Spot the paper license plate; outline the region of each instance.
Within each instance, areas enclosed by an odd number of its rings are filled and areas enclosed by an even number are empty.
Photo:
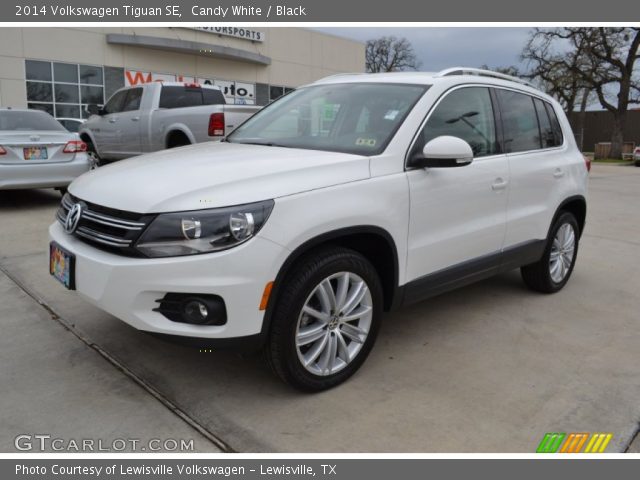
[[[46,147],[23,147],[23,152],[25,160],[44,160],[48,159],[48,152]]]
[[[51,241],[50,248],[50,258],[49,262],[50,268],[50,274],[68,289],[73,290],[75,289],[75,256],[65,250],[56,243]]]

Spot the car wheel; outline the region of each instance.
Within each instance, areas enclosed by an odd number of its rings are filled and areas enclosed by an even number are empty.
[[[375,342],[382,313],[383,295],[380,280],[376,271],[369,261],[357,252],[344,248],[337,247],[317,251],[303,258],[285,280],[275,307],[267,347],[267,357],[273,369],[285,382],[303,391],[314,392],[329,389],[343,382],[357,371],[367,357]]]
[[[92,170],[102,165],[102,162],[95,148],[95,147],[91,141],[87,141],[87,156],[89,157],[90,165],[90,169]]]
[[[526,285],[536,291],[547,293],[555,293],[564,287],[571,275],[577,258],[579,238],[579,228],[575,216],[569,212],[562,212],[558,217],[551,228],[544,254],[538,262],[521,268],[522,277]]]

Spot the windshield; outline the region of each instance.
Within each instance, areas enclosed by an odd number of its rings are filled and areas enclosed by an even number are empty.
[[[306,87],[288,94],[259,112],[234,131],[226,140],[233,143],[244,143],[341,152],[375,156],[383,151],[411,109],[426,90],[428,86],[394,84],[355,83],[351,84],[335,84]]]
[[[13,111],[8,110],[4,111],[0,111],[0,131],[65,131],[64,127],[48,114],[41,111]]]

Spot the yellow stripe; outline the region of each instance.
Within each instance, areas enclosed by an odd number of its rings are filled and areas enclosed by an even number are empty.
[[[597,435],[593,434],[585,450],[585,453],[591,453],[591,451],[597,437]]]
[[[594,435],[598,436],[597,437],[595,444],[593,446],[592,453],[597,453],[599,448],[601,444],[604,439],[605,435],[600,433]]]
[[[568,448],[575,436],[575,435],[576,434],[573,433],[569,434],[564,443],[560,451],[560,453],[567,453]]]
[[[607,434],[601,434],[604,435],[604,440],[598,451],[598,453],[603,453],[605,450],[612,437],[612,434],[611,433]]]

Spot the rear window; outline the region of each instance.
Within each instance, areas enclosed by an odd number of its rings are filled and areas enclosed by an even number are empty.
[[[168,109],[195,106],[223,104],[225,103],[222,93],[216,89],[204,89],[200,87],[176,86],[167,86],[162,88],[161,93],[159,107]]]
[[[543,101],[539,99],[533,99],[538,117],[543,148],[549,148],[559,146],[558,140]]]
[[[43,111],[0,111],[0,131],[65,131],[64,127],[50,115]]]
[[[555,112],[553,108],[549,103],[545,102],[545,107],[549,116],[551,123],[551,125],[555,139],[555,145],[558,146],[562,145],[563,141],[563,135],[561,127],[559,121]]]
[[[217,105],[226,103],[223,93],[219,90],[215,89],[209,89],[203,89],[203,96],[205,105]]]

